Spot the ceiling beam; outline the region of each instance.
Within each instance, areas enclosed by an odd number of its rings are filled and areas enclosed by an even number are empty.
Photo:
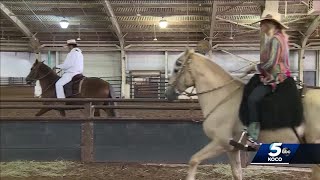
[[[120,26],[115,15],[110,2],[109,0],[104,0],[103,3],[103,5],[107,12],[110,17],[110,19],[112,23],[114,30],[119,40],[120,46],[122,49],[124,46],[124,38],[122,32],[120,28]]]
[[[92,2],[88,3],[74,3],[51,1],[44,2],[42,1],[27,1],[26,4],[27,4],[34,7],[41,8],[43,7],[48,8],[97,8],[101,7],[101,3],[96,3]],[[22,7],[22,9],[26,9],[25,3],[22,1],[3,0],[2,1],[3,3],[10,6],[18,7]]]
[[[212,43],[214,31],[214,29],[216,25],[216,21],[217,7],[217,1],[214,1],[212,4],[211,22],[210,23],[209,39],[209,47],[212,47]],[[212,58],[212,50],[210,50],[209,53],[209,57]]]
[[[2,14],[3,14],[26,36],[30,38],[30,45],[33,50],[37,51],[39,46],[40,46],[39,40],[35,37],[34,37],[32,32],[28,29],[28,27],[23,24],[20,19],[15,16],[15,14],[2,3],[0,1],[0,7]]]
[[[101,3],[94,2],[86,3],[81,2],[81,3],[62,2],[58,1],[28,1],[27,4],[29,5],[33,5],[39,7],[45,7],[66,8],[88,8],[101,7]],[[187,4],[183,2],[179,3],[159,3],[158,1],[152,0],[154,1],[149,1],[137,4],[136,2],[136,6],[140,8],[143,7],[158,7],[165,8],[186,7],[211,7],[213,3],[209,2],[202,2],[204,3],[192,1]],[[126,0],[126,1],[111,3],[113,7],[131,7],[133,6],[132,1]],[[4,0],[2,0],[3,3],[16,6],[23,6],[24,3],[20,1]],[[239,2],[231,1],[219,1],[218,4],[220,6],[231,6],[239,4],[237,3]],[[254,4],[256,0],[247,0],[246,3],[249,3]]]
[[[151,0],[140,3],[135,4],[135,6],[140,8],[147,7],[166,8],[177,8],[196,7],[212,7],[212,2],[214,1],[196,2],[198,1],[190,1],[188,4],[184,2],[180,2],[164,3],[160,3],[156,0],[151,1]],[[221,6],[232,6],[237,5],[240,3],[236,1],[216,1],[219,3],[216,5]],[[127,1],[125,2],[113,3],[111,4],[115,7],[132,7],[132,1]],[[256,4],[256,0],[246,0],[245,4]]]
[[[210,38],[213,37],[214,32],[214,28],[216,24],[216,20],[217,8],[217,1],[214,1],[212,5],[212,11],[211,18],[210,31],[209,36]]]
[[[309,38],[312,34],[317,28],[320,24],[320,15],[318,15],[311,23],[308,28],[304,33],[304,38],[303,36],[302,43],[303,47],[305,46]]]
[[[304,72],[303,74],[304,66],[304,62],[303,64],[305,57],[305,51],[307,43],[309,38],[316,29],[320,24],[320,15],[318,15],[311,23],[303,34],[303,37],[301,43],[301,48],[299,52],[299,59],[298,63],[299,75],[300,80],[303,80]]]
[[[218,19],[218,20],[226,22],[240,26],[250,29],[259,30],[259,28],[257,27],[252,26],[244,24],[241,24],[237,22],[230,20],[225,19],[218,17],[215,18]]]

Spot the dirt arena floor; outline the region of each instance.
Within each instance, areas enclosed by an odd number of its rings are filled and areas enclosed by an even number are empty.
[[[72,162],[59,161],[55,162],[20,162],[0,163],[1,170],[0,177],[1,180],[79,180],[184,180],[186,176],[188,167],[184,165],[151,165],[129,164],[112,164],[100,163],[84,164]],[[309,169],[288,168],[252,166],[244,169],[244,180],[305,180],[310,179],[311,174]],[[200,166],[197,175],[197,180],[231,180],[232,178],[230,167],[226,165],[216,164],[218,165]]]

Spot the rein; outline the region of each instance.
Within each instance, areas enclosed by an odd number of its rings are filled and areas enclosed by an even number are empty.
[[[236,80],[234,79],[231,80],[227,83],[212,89],[197,93],[189,93],[185,91],[182,93],[184,93],[188,96],[195,96],[204,94],[208,93],[224,88],[224,87],[229,85],[230,84]],[[195,89],[193,88],[191,92]]]
[[[182,93],[185,93],[188,97],[193,96],[205,94],[219,90],[235,82],[235,80],[233,77],[232,80],[231,80],[225,84],[222,85],[214,88],[212,89],[197,93],[189,93],[185,91]],[[174,88],[177,84],[177,80],[181,75],[184,71],[185,67],[187,67],[189,72],[190,72],[192,80],[195,81],[195,80],[191,72],[191,69],[189,65],[191,64],[191,59],[189,58],[188,60],[184,62],[180,70],[178,71],[177,76],[177,77],[170,86]],[[219,102],[205,117],[206,120],[218,107],[219,107],[226,102],[231,99],[236,92],[242,87],[240,86],[238,86],[238,87]],[[191,92],[195,89],[193,88]]]
[[[41,95],[39,96],[41,99],[42,95],[43,94],[51,88],[56,82],[57,81],[54,82],[50,84],[49,85],[46,89],[42,91]]]
[[[48,76],[51,72],[50,70],[47,74],[39,78],[38,80],[40,80]]]
[[[42,91],[41,95],[39,96],[41,99],[42,95],[43,94],[47,91],[54,85],[55,85],[56,81],[54,81],[54,82],[48,85],[46,89]],[[48,76],[52,71],[49,71],[47,74],[37,80],[40,80]],[[60,70],[58,73],[57,71],[57,74],[61,72]]]

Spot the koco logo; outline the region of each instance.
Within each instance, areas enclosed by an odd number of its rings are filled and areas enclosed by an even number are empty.
[[[282,143],[272,143],[269,147],[270,152],[268,154],[269,156],[274,157],[279,156],[281,154],[282,148],[281,150]]]
[[[271,157],[268,157],[268,161],[275,162],[281,162],[282,160],[282,158],[280,157],[276,157],[279,156],[281,154],[282,150],[281,148],[282,144],[283,143],[272,143],[269,147],[270,152],[267,154]]]

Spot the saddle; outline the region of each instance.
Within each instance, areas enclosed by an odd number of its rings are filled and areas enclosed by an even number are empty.
[[[64,84],[64,88],[65,96],[68,97],[72,97],[77,95],[81,93],[81,87],[82,83],[85,78],[86,77],[82,74],[78,74],[74,76],[70,82],[65,85]]]
[[[293,78],[289,77],[283,82],[277,85],[277,87],[275,91],[267,95],[258,105],[259,117],[258,121],[260,122],[262,130],[266,130],[282,128],[288,127],[290,128],[298,126],[302,123],[303,119],[303,108],[302,101],[303,89],[298,88],[297,84]],[[248,126],[249,115],[248,102],[248,98],[251,93],[257,86],[261,85],[261,83],[258,75],[254,75],[249,82],[245,87],[239,112],[239,117],[244,125]]]

